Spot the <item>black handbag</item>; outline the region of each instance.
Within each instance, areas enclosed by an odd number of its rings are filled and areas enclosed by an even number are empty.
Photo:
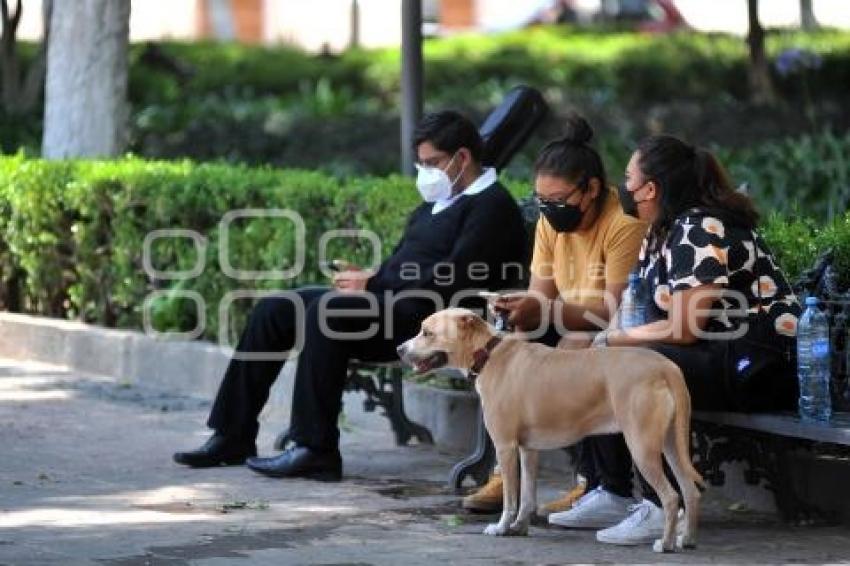
[[[725,378],[729,398],[736,410],[746,412],[785,410],[793,409],[798,395],[798,386],[796,380],[796,354],[792,340],[778,339],[776,333],[769,328],[765,329],[762,321],[751,320],[746,335],[726,342]],[[763,319],[767,317],[755,315],[752,319]]]
[[[747,329],[744,335],[726,342],[725,355],[725,380],[729,397],[736,410],[747,412],[793,409],[798,395],[798,386],[796,376],[796,340],[778,335],[775,331],[766,311],[761,307],[762,300],[760,287],[757,283],[759,307],[755,313],[748,313],[746,321]],[[760,256],[756,233],[752,232],[757,262]],[[757,280],[761,279],[762,274],[756,273]]]

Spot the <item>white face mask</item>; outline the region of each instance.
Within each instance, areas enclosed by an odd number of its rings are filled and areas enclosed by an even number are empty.
[[[437,167],[424,167],[417,164],[415,166],[418,172],[416,183],[419,192],[424,201],[431,203],[450,198],[455,184],[462,174],[463,170],[458,174],[454,181],[450,179],[445,171]],[[448,168],[454,160],[457,154],[455,154],[450,161],[446,168]]]

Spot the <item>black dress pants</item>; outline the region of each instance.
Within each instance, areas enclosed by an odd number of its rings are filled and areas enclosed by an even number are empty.
[[[289,437],[298,444],[322,451],[336,449],[339,439],[338,421],[349,360],[390,361],[397,358],[396,347],[418,332],[421,321],[433,311],[420,301],[402,299],[387,306],[381,297],[365,293],[342,293],[319,287],[306,287],[295,291],[261,299],[254,308],[223,378],[208,421],[208,426],[220,434],[248,441],[255,440],[259,427],[258,416],[285,361],[284,356],[295,347],[299,332],[303,338],[295,379]]]
[[[734,370],[727,367],[727,345],[721,341],[705,341],[691,346],[660,344],[651,345],[650,349],[657,351],[678,365],[682,371],[691,397],[692,410],[704,411],[734,411],[737,405],[726,384],[726,372]],[[605,489],[623,497],[630,497],[632,493],[632,459],[622,434],[587,437],[582,443],[580,454],[583,469],[591,470],[595,477],[589,479],[589,487],[601,486]],[[773,391],[764,394],[773,401],[762,406],[760,410],[787,409],[795,397],[796,385],[796,376],[793,364],[777,359],[776,363],[765,369],[772,383]],[[659,506],[660,501],[651,486],[638,473],[638,478],[643,496]],[[665,471],[673,486],[678,488],[675,480],[665,462]]]

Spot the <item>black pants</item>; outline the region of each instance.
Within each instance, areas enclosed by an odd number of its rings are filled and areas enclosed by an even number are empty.
[[[658,344],[649,346],[678,365],[682,371],[691,397],[692,410],[719,411],[736,410],[737,404],[727,385],[727,371],[733,371],[728,366],[726,343],[719,341],[705,341],[693,346]],[[591,471],[593,477],[588,477],[589,487],[601,486],[607,490],[623,497],[630,497],[632,493],[632,459],[622,434],[589,437],[582,441],[581,459],[583,468]],[[793,364],[779,358],[764,370],[773,390],[764,392],[764,398],[772,400],[758,407],[763,410],[788,409],[796,397],[796,373]],[[638,473],[638,478],[643,496],[659,506],[660,501],[651,486]],[[677,487],[676,482],[665,462],[665,470],[672,484]]]
[[[381,297],[363,294],[343,294],[319,287],[300,288],[289,296],[264,297],[254,308],[239,341],[234,357],[229,363],[209,417],[208,426],[220,434],[253,442],[259,427],[257,418],[284,363],[282,356],[296,346],[297,332],[303,332],[303,344],[296,372],[289,433],[292,441],[319,450],[330,450],[338,447],[339,433],[337,425],[349,360],[386,361],[397,359],[396,346],[417,333],[421,322],[431,311],[419,301],[403,300],[392,303],[389,313]],[[241,355],[274,354],[276,359],[242,359]],[[349,336],[332,336],[328,330]],[[355,338],[354,333],[369,334]],[[295,308],[298,301],[304,309]]]

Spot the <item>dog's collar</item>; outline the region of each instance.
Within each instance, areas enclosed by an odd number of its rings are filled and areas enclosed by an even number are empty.
[[[501,342],[502,338],[498,336],[493,336],[486,344],[484,348],[476,350],[473,354],[473,359],[474,361],[468,372],[468,377],[472,382],[478,377],[489,359],[491,353],[495,348]]]

